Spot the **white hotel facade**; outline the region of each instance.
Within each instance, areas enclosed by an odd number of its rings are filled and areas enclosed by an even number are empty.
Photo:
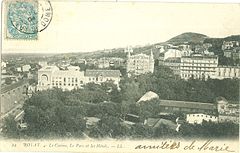
[[[215,75],[216,70],[218,66],[218,57],[213,55],[208,55],[194,54],[190,56],[185,56],[181,58],[181,63],[180,68],[181,74],[181,78],[186,79],[194,78],[195,79],[206,79],[210,78]]]
[[[189,56],[185,56],[181,58],[180,71],[180,75],[182,79],[186,79],[186,80],[191,78],[196,79],[205,79],[205,80],[209,78],[214,79],[221,79],[232,78],[236,78],[240,79],[240,67],[238,66],[219,66],[218,63],[218,57],[213,55],[204,55],[194,54],[196,55]]]
[[[153,73],[154,71],[154,59],[152,51],[151,51],[150,55],[142,54],[143,53],[135,55],[130,55],[130,51],[128,54],[127,61],[127,73],[129,74],[133,73],[132,74],[138,75],[148,73]]]
[[[54,88],[54,87],[63,89],[64,90],[71,90],[79,88],[82,88],[83,85],[92,82],[99,84],[107,81],[111,81],[118,86],[120,81],[121,74],[119,70],[92,70],[80,71],[80,68],[75,66],[71,66],[66,70],[61,70],[56,66],[47,66],[45,67],[44,67],[38,71],[38,81],[37,90],[44,90]]]

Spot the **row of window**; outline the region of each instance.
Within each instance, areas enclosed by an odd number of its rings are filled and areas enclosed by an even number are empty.
[[[184,60],[180,63],[187,63],[185,64],[189,63],[192,64],[190,63],[203,64],[216,63],[217,63],[217,60],[211,60],[213,61],[207,60],[209,61],[203,60],[195,60],[197,61],[189,60]]]
[[[225,77],[226,76],[227,77],[238,77],[237,73],[233,73],[235,74],[232,76],[231,73],[227,73],[225,72],[223,73],[219,72],[219,76],[221,76]]]
[[[202,74],[203,75],[199,74],[199,75],[194,74],[196,75],[190,74],[182,74],[181,76],[184,78],[202,78],[203,77],[208,78],[210,76],[206,75]]]
[[[74,84],[77,86],[79,85],[77,83],[67,83],[63,82],[65,83],[59,82],[60,83],[56,82],[52,82],[52,85],[55,86],[55,85],[58,86],[63,86],[61,85],[66,86],[74,86]],[[80,81],[80,84],[83,84],[83,81]]]
[[[179,110],[183,111],[187,111],[196,112],[203,111],[202,109],[192,108],[186,108],[172,107],[165,106],[164,109],[167,110],[181,111]],[[206,112],[211,112],[211,110],[204,110],[205,113]]]
[[[201,67],[199,66],[204,67],[211,67],[209,66],[217,67],[217,64],[189,64],[183,63],[180,65],[185,66],[190,66]]]
[[[181,69],[192,70],[190,69],[195,70],[210,70],[215,71],[215,68],[210,68],[196,67],[181,67]]]
[[[73,78],[67,77],[69,78],[63,77],[63,81],[65,82],[69,81],[67,82],[78,82],[78,78]],[[57,80],[61,81],[62,79],[62,77],[52,77],[52,81],[56,81],[54,80],[59,81]]]
[[[204,117],[205,116],[206,118],[210,117],[208,118],[216,118],[214,119],[218,118],[215,116],[202,115],[196,114],[198,115],[193,114],[192,116],[195,117],[195,116],[198,117]],[[189,115],[187,116],[191,116],[192,115]]]

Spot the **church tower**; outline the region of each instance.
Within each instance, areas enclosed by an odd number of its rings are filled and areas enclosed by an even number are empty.
[[[149,59],[149,70],[152,74],[154,71],[154,58],[153,53],[151,48],[151,51]]]

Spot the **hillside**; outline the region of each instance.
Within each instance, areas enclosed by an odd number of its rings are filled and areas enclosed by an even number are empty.
[[[166,42],[166,43],[170,43],[177,44],[188,42],[193,43],[202,43],[207,37],[208,39],[208,36],[201,34],[197,33],[187,32],[188,33],[184,33],[174,37],[167,41]]]
[[[197,44],[206,43],[210,43],[213,45],[210,49],[210,51],[215,53],[217,55],[222,55],[221,46],[224,40],[225,41],[240,40],[240,35],[234,35],[223,38],[211,38],[203,34],[190,32],[186,32],[174,37],[169,40],[165,42],[161,42],[154,44],[138,47],[133,48],[134,52],[133,54],[140,54],[138,53],[150,54],[151,49],[152,50],[155,58],[157,59],[159,55],[159,50],[154,46],[159,45],[163,45],[169,43],[175,44],[175,45],[187,42],[191,44],[192,43]],[[114,49],[109,49],[110,52],[106,52],[105,50],[99,50],[91,52],[79,53],[67,53],[68,57],[88,58],[92,58],[111,57],[116,57],[125,58],[127,54],[124,51],[125,48],[112,48]],[[61,56],[59,57],[60,59],[63,55],[65,56],[66,54],[60,54],[54,57],[56,57]]]
[[[223,41],[240,41],[240,35],[231,35],[233,36],[229,36],[224,38],[206,38],[204,41],[204,43],[210,43],[215,44],[222,45]]]

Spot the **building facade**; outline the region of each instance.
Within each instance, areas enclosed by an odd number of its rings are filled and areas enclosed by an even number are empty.
[[[206,114],[210,114],[212,115],[217,114],[217,106],[214,104],[210,103],[194,102],[184,101],[168,100],[164,100],[160,99],[160,103],[159,104],[160,108],[160,113],[177,113],[179,112],[189,114],[197,114],[201,113]]]
[[[215,72],[218,65],[218,57],[213,55],[212,56],[208,56],[199,54],[194,54],[190,56],[185,56],[181,58],[181,64],[180,68],[181,78],[184,79],[191,79],[189,78],[198,79],[206,79],[210,77],[215,75]]]
[[[1,61],[1,66],[2,70],[4,68],[6,68],[7,63],[3,61]]]
[[[232,104],[228,103],[228,101],[224,98],[221,97],[217,99],[217,106],[219,117],[219,122],[231,122],[239,124],[239,104]]]
[[[25,65],[23,66],[22,67],[22,71],[25,72],[30,72],[28,71],[32,68],[31,67],[30,65]]]
[[[121,74],[119,70],[86,70],[85,73],[85,83],[88,83],[92,82],[98,84],[100,84],[104,82],[111,81],[119,87],[120,77],[121,79]]]
[[[219,66],[215,69],[215,73],[212,77],[211,75],[211,78],[215,79],[219,79],[234,78],[240,78],[240,67],[238,66]]]
[[[201,113],[199,114],[187,114],[186,117],[186,121],[191,124],[202,124],[203,121],[210,122],[210,121],[213,122],[218,122],[218,117],[214,115],[210,115]]]
[[[37,90],[44,90],[54,88],[54,87],[63,89],[64,90],[71,90],[79,88],[82,88],[83,85],[90,82],[99,83],[112,80],[113,82],[114,83],[118,86],[120,79],[121,74],[119,70],[86,70],[86,72],[82,71],[80,71],[80,68],[75,66],[71,66],[66,70],[60,70],[58,67],[54,66],[48,66],[43,68],[38,71],[38,81]]]
[[[129,53],[128,52],[127,63],[127,73],[129,74],[134,73],[132,74],[138,75],[148,73],[153,73],[154,69],[154,60],[152,50],[150,55],[142,54],[132,55]]]
[[[68,70],[60,70],[58,67],[54,66],[47,66],[45,67],[44,67],[38,71],[38,81],[37,90],[43,90],[50,89],[55,87],[57,88],[61,88],[64,90],[71,90],[75,88],[78,88],[82,86],[84,82],[84,72],[79,71],[79,69],[75,69],[71,68]]]
[[[168,59],[169,58],[181,58],[182,54],[180,50],[176,49],[168,49],[164,54],[164,60]]]
[[[173,70],[173,73],[177,75],[180,75],[180,73],[181,59],[179,58],[169,58],[159,63],[161,65],[167,66],[168,67]]]
[[[231,49],[234,47],[238,47],[240,43],[237,41],[224,41],[222,45],[222,50]]]

